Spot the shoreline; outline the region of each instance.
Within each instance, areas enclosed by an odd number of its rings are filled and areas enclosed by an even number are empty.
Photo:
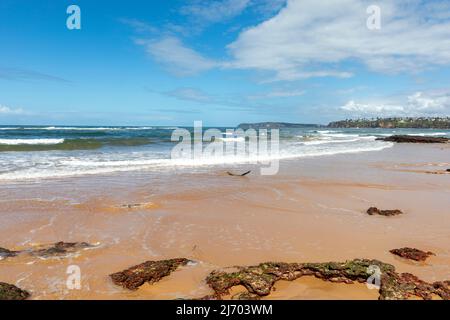
[[[450,150],[449,146],[396,145],[392,148],[373,153],[343,154],[318,158],[282,160],[280,173],[275,176],[230,177],[220,169],[205,169],[190,174],[179,171],[156,174],[123,174],[112,177],[86,177],[47,181],[42,184],[21,184],[21,191],[8,184],[1,187],[3,248],[16,249],[61,241],[83,241],[100,244],[99,248],[81,252],[78,256],[45,260],[20,257],[0,261],[0,272],[5,275],[3,281],[15,284],[32,292],[31,299],[170,299],[179,297],[192,298],[211,292],[202,279],[214,269],[236,265],[252,265],[267,261],[298,262],[342,261],[357,258],[377,259],[394,265],[399,272],[409,272],[428,282],[448,280],[450,272],[450,244],[448,238],[449,223],[448,214],[441,209],[450,207],[448,175],[434,175],[421,172],[445,167],[449,161]],[[165,259],[183,256],[196,260],[198,264],[175,272],[154,285],[146,285],[134,292],[128,292],[110,282],[107,275],[148,260]],[[276,290],[276,298],[305,298],[335,297],[334,288],[344,296],[357,298],[370,297],[339,284],[321,284],[305,280],[298,280]],[[389,250],[406,246],[436,253],[424,263],[410,262],[392,255]],[[82,272],[82,290],[65,290],[66,269],[69,264],[79,265]],[[391,217],[368,216],[365,212],[371,205],[389,209],[399,208],[406,213],[402,216]],[[150,203],[155,205],[144,209],[120,208],[123,204]]]

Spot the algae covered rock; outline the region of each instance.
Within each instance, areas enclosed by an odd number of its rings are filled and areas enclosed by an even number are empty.
[[[27,299],[30,295],[27,291],[21,289],[13,285],[1,282],[0,283],[0,300],[23,300]]]
[[[371,207],[367,210],[367,214],[372,215],[378,215],[389,216],[393,216],[403,214],[403,212],[402,211],[397,209],[391,210],[381,210],[375,207]]]
[[[382,137],[375,139],[378,140],[387,141],[391,142],[402,143],[446,143],[450,140],[448,138],[442,137],[419,136],[410,135],[395,135],[387,137]]]
[[[424,261],[430,256],[434,255],[434,253],[429,251],[427,252],[414,248],[405,247],[403,248],[390,250],[391,253],[400,257],[412,260],[419,261]]]
[[[110,276],[114,284],[121,286],[127,289],[134,290],[138,289],[142,285],[147,282],[152,284],[158,281],[162,278],[169,275],[179,267],[187,264],[192,261],[185,258],[175,258],[175,259],[152,261],[148,261],[138,265],[129,268],[123,271],[112,274]]]
[[[395,267],[377,260],[361,259],[355,259],[344,262],[308,263],[278,263],[270,262],[248,267],[238,267],[237,271],[228,272],[222,271],[212,271],[205,281],[213,290],[215,294],[207,296],[208,299],[221,299],[226,295],[230,294],[230,289],[235,286],[240,285],[244,286],[248,292],[239,294],[239,299],[254,299],[269,295],[275,283],[280,280],[286,280],[291,281],[309,275],[327,281],[351,284],[355,282],[365,283],[374,273],[374,269],[379,275],[379,300],[407,299],[414,296],[424,299],[431,299],[435,294],[443,299],[449,299],[450,293],[448,281],[443,282],[427,283],[410,274],[405,273],[399,274],[395,271]]]

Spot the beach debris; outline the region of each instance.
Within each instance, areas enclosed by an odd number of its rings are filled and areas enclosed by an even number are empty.
[[[231,176],[245,176],[251,173],[251,170],[247,171],[241,174],[237,174],[227,171],[227,174]]]
[[[40,245],[35,248],[27,249],[16,251],[12,251],[4,248],[0,248],[0,259],[11,257],[14,257],[21,254],[29,254],[29,255],[41,258],[64,257],[85,249],[96,247],[97,245],[84,242],[60,242],[49,245]]]
[[[126,209],[149,209],[154,208],[157,206],[152,202],[148,202],[146,203],[125,204],[121,205],[120,204],[119,208]]]
[[[367,214],[372,215],[378,215],[389,216],[393,216],[401,214],[403,214],[403,212],[402,211],[397,209],[391,210],[381,210],[376,207],[371,207],[367,210]]]
[[[401,143],[446,143],[450,140],[448,138],[440,137],[421,136],[407,135],[391,135],[393,136],[385,137],[380,137],[375,140],[378,140]]]
[[[30,295],[30,293],[15,286],[16,285],[7,284],[9,283],[0,282],[0,300],[23,300],[27,299]]]
[[[243,285],[249,293],[240,293],[238,298],[243,299],[249,298],[254,299],[269,295],[277,281],[282,280],[292,281],[304,276],[314,276],[325,281],[351,284],[355,282],[364,283],[374,274],[369,267],[375,266],[380,269],[379,300],[389,300],[406,299],[415,296],[425,299],[432,299],[434,294],[446,300],[450,299],[449,281],[430,283],[425,282],[408,273],[397,274],[394,266],[377,260],[355,259],[344,262],[310,263],[292,263],[272,262],[262,263],[256,266],[238,267],[238,271],[227,272],[218,270],[211,272],[205,281],[213,289],[214,294],[203,297],[204,300],[221,299],[225,296],[230,294],[230,289],[235,286]]]
[[[434,253],[429,251],[427,252],[415,248],[403,247],[405,248],[394,249],[390,250],[391,253],[400,257],[412,260],[419,261],[424,261],[430,256],[435,255]]]
[[[191,260],[184,258],[176,258],[172,259],[155,261],[147,261],[141,264],[129,268],[123,271],[112,274],[110,276],[114,284],[118,285],[130,290],[136,290],[146,282],[152,284],[158,281],[162,278],[169,275],[180,266],[187,265]]]

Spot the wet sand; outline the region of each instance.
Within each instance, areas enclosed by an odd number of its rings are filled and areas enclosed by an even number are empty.
[[[192,170],[167,170],[156,172],[138,172],[104,176],[91,176],[42,181],[38,183],[0,183],[0,247],[11,249],[25,249],[37,244],[54,243],[60,241],[79,241],[99,243],[99,247],[81,252],[77,255],[59,259],[41,259],[25,255],[0,261],[0,281],[15,284],[31,292],[31,299],[157,299],[196,298],[212,293],[203,280],[211,270],[238,265],[249,265],[267,261],[300,262],[342,261],[357,258],[371,258],[395,265],[398,272],[410,272],[429,282],[450,279],[450,174],[427,174],[450,168],[450,147],[438,145],[397,145],[383,151],[281,161],[279,175],[262,177],[255,166],[211,167]],[[330,283],[306,277],[292,282],[279,282],[268,299],[377,299],[376,290],[368,290],[364,284],[351,285]],[[108,275],[148,260],[157,260],[184,256],[198,262],[194,265],[185,266],[153,285],[146,284],[136,291],[129,291],[114,285]],[[435,252],[426,262],[412,262],[392,255],[388,250],[407,246]],[[78,265],[81,269],[81,290],[68,290],[66,286],[68,265]],[[387,209],[400,209],[406,214],[393,217],[369,216],[364,212],[371,206]],[[226,170],[254,170],[247,177],[230,177]],[[143,207],[120,207],[125,204],[149,204]]]

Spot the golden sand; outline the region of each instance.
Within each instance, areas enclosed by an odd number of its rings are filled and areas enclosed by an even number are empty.
[[[234,167],[234,171],[253,169],[247,177],[232,177],[223,173],[230,168],[209,167],[190,173],[186,171],[125,173],[113,176],[70,178],[30,184],[0,184],[0,247],[11,249],[24,249],[36,244],[44,244],[62,241],[98,242],[100,246],[65,258],[44,260],[26,256],[0,260],[0,281],[12,283],[33,293],[31,299],[157,299],[196,298],[211,293],[204,280],[211,270],[225,267],[256,264],[267,261],[300,262],[340,261],[356,258],[371,258],[395,265],[399,272],[410,272],[429,282],[450,278],[450,174],[425,174],[429,171],[443,170],[450,158],[450,149],[436,146],[398,145],[393,148],[377,152],[283,161],[280,165],[280,174],[273,176],[260,176],[256,168],[250,166]],[[316,279],[305,277],[292,282],[279,281],[269,299],[377,299],[376,290],[370,290],[363,284],[352,285],[329,283]],[[147,284],[132,292],[114,285],[108,275],[148,260],[157,260],[184,256],[197,261],[195,265],[184,266],[154,285]],[[425,262],[417,263],[393,256],[388,250],[406,246],[437,253]],[[68,290],[66,285],[68,265],[78,265],[81,270],[81,290]],[[405,215],[392,217],[370,216],[364,212],[371,206],[387,209],[401,209]]]

